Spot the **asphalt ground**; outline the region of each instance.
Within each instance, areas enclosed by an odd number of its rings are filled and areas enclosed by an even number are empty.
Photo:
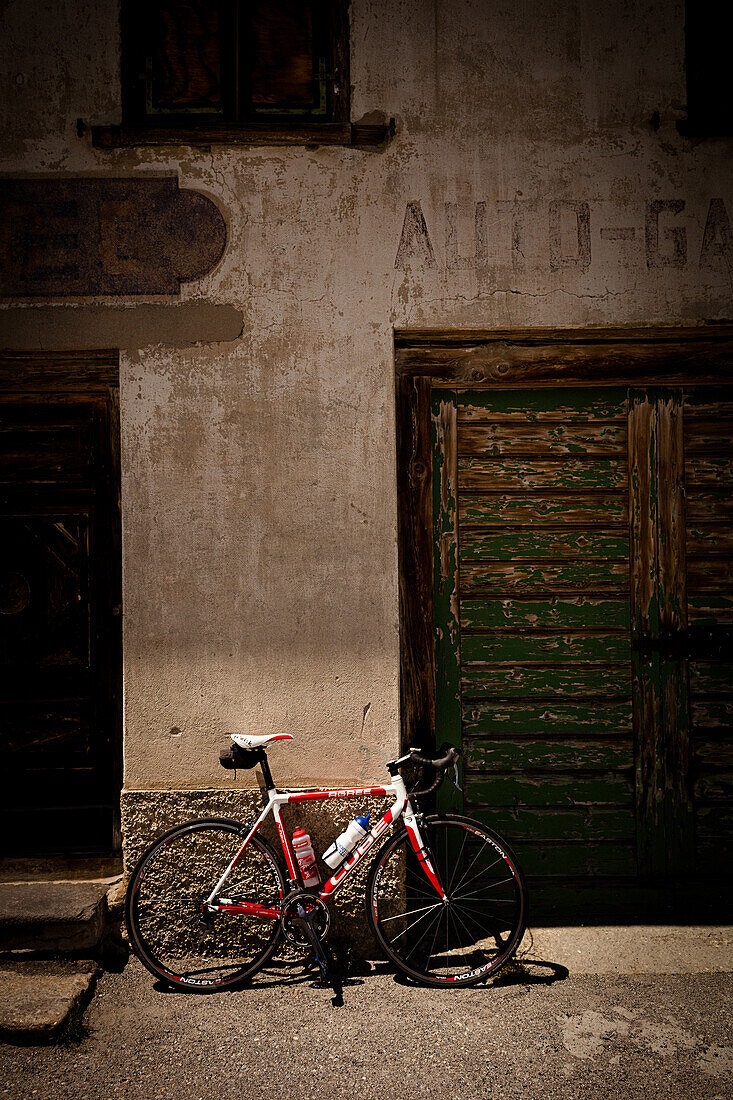
[[[333,994],[299,968],[276,967],[260,974],[250,987],[238,992],[206,996],[166,991],[132,958],[123,972],[103,974],[78,1036],[47,1047],[0,1047],[0,1097],[39,1100],[84,1100],[88,1098],[274,1100],[279,1097],[327,1100],[397,1100],[436,1096],[443,1100],[562,1098],[566,1100],[637,1097],[647,1100],[720,1100],[733,1096],[733,973],[574,973],[553,959],[545,964],[534,958],[491,984],[463,990],[428,990],[397,979],[385,964],[366,964],[344,984],[342,1007],[333,1006]]]

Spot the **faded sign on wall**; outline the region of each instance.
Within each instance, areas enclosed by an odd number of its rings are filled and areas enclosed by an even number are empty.
[[[630,224],[598,224],[599,214],[590,201],[573,199],[553,201],[543,207],[521,199],[499,200],[492,204],[478,200],[470,206],[451,202],[444,203],[442,254],[438,251],[435,231],[430,232],[420,201],[408,201],[394,263],[395,270],[443,267],[444,271],[486,271],[495,266],[510,266],[516,273],[545,264],[554,272],[572,269],[583,274],[592,266],[594,231],[598,231],[598,241],[615,244],[618,263],[633,259],[647,268],[683,268],[689,265],[712,270],[719,265],[729,270],[733,264],[733,242],[729,214],[723,198],[712,197],[700,229],[694,235],[684,220],[686,205],[684,198],[652,199],[639,207],[638,217],[629,217]],[[530,255],[530,227],[533,240],[543,241],[542,254]]]
[[[0,294],[5,297],[150,294],[155,295],[179,295],[181,283],[203,276],[218,262],[223,253],[227,237],[225,221],[213,200],[194,190],[180,190],[176,176],[138,178],[49,177],[0,179]]]

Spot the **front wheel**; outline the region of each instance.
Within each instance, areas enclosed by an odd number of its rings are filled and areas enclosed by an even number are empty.
[[[472,985],[496,974],[516,952],[526,928],[528,900],[524,878],[511,850],[496,833],[475,821],[454,815],[431,815],[419,820],[419,829],[425,849],[448,901],[444,902],[424,872],[405,829],[387,840],[378,852],[371,869],[367,885],[367,904],[370,923],[378,944],[401,971],[421,983],[436,986]]]
[[[149,971],[167,983],[203,994],[233,988],[265,965],[276,949],[280,936],[280,909],[285,890],[284,875],[274,852],[266,840],[254,835],[219,892],[220,908],[208,909],[205,902],[240,849],[244,838],[241,824],[224,819],[201,819],[173,828],[155,840],[143,854],[132,873],[126,894],[125,917],[132,948]]]

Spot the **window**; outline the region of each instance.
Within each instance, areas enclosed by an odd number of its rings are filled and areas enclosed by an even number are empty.
[[[350,124],[349,81],[348,0],[123,0],[122,35],[123,126],[91,128],[95,144],[104,147],[132,144],[235,142],[239,141],[314,144],[336,143],[378,145],[391,128],[371,119],[362,124]]]
[[[687,118],[678,124],[680,132],[703,136],[733,136],[733,83],[730,78],[730,33],[724,30],[725,19],[721,20],[721,6],[713,0],[687,0],[685,7],[685,26],[687,105]]]

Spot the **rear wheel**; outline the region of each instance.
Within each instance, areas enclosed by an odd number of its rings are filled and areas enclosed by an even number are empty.
[[[527,891],[523,876],[511,850],[496,833],[471,819],[452,816],[427,816],[419,822],[420,833],[439,881],[448,899],[445,904],[419,863],[406,829],[387,840],[375,857],[367,885],[367,901],[370,922],[378,944],[401,971],[423,984],[439,986],[472,985],[496,974],[515,953],[521,941],[527,921]]]
[[[209,911],[204,903],[242,845],[242,825],[225,819],[201,819],[173,828],[154,841],[139,860],[131,876],[126,897],[125,915],[131,945],[142,962],[152,973],[171,985],[206,994],[235,986],[258,971],[274,953],[280,938],[280,909],[285,890],[285,878],[273,849],[262,837],[253,837],[220,891],[219,903],[233,908]],[[242,913],[233,910],[243,905],[247,907]]]

